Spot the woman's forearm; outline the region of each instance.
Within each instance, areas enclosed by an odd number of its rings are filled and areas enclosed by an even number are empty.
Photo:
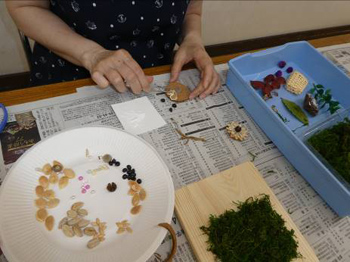
[[[103,49],[100,45],[77,34],[65,23],[58,17],[49,10],[49,1],[21,1],[7,0],[6,3],[10,14],[20,30],[26,35],[43,45],[55,53],[76,65],[88,67],[89,56],[92,50],[96,50]]]
[[[182,40],[186,39],[187,38],[196,39],[196,40],[201,42],[201,38],[202,34],[201,29],[202,3],[203,4],[202,0],[192,0],[189,5],[188,8],[184,21],[182,33]]]

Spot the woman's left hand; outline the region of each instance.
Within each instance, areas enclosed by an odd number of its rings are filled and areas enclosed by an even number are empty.
[[[221,85],[221,81],[219,76],[215,69],[212,61],[210,57],[206,51],[199,37],[193,37],[187,36],[182,42],[174,58],[174,61],[171,70],[171,75],[170,82],[174,82],[178,80],[179,75],[183,66],[189,62],[193,61],[199,70],[201,74],[201,80],[197,86],[190,95],[190,99],[197,97],[204,98],[210,94],[216,94]]]

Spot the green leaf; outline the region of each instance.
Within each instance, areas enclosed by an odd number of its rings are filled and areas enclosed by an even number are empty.
[[[287,109],[300,121],[304,124],[307,125],[309,124],[308,118],[306,115],[298,105],[291,101],[286,99],[281,98],[282,102]]]
[[[328,94],[326,95],[324,95],[323,98],[326,102],[330,102],[332,98],[332,95]]]
[[[315,86],[320,89],[324,89],[324,86],[319,84]]]
[[[318,89],[317,91],[319,95],[323,95],[324,91],[323,89]]]
[[[329,89],[327,89],[325,93],[326,95],[330,94],[331,90]]]

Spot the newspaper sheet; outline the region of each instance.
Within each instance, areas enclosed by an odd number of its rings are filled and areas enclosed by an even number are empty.
[[[155,76],[152,93],[145,94],[165,120],[167,125],[139,136],[153,145],[163,158],[169,168],[176,189],[214,174],[246,161],[253,161],[286,210],[290,213],[293,220],[312,247],[320,260],[329,262],[350,261],[350,217],[339,218],[299,174],[251,118],[224,84],[218,93],[203,100],[197,99],[178,104],[176,110],[168,111],[172,103],[168,100],[161,102],[165,95],[163,90],[169,78],[169,74]],[[9,124],[12,124],[12,132],[16,133],[15,140],[11,142],[1,137],[2,151],[0,149],[0,185],[12,164],[25,150],[38,141],[50,136],[55,133],[68,128],[91,125],[103,125],[123,128],[111,107],[112,104],[124,102],[139,97],[130,93],[120,94],[109,88],[103,90],[91,86],[77,89],[77,94],[70,95],[9,107]],[[350,44],[337,47],[331,46],[321,51],[329,58],[346,73],[350,74]],[[190,246],[174,214],[172,224],[176,231],[178,239],[178,251],[174,261],[196,261]],[[242,122],[249,130],[249,139],[243,142],[238,142],[229,138],[225,131],[225,124],[232,121]],[[154,262],[164,261],[172,246],[170,238],[166,237],[156,253],[148,260]],[[181,73],[180,81],[193,89],[200,78],[197,70],[189,70]],[[190,141],[187,145],[180,140],[176,128],[180,129],[184,134],[206,138],[206,143]],[[215,66],[225,84],[227,64]],[[21,130],[20,122],[24,119],[35,119],[28,130]],[[5,262],[5,258],[2,254],[0,261]]]

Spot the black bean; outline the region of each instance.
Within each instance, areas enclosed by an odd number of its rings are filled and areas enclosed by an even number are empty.
[[[113,164],[115,164],[115,166],[120,166],[120,163],[121,162],[117,161]]]
[[[128,171],[126,170],[128,169],[124,168],[123,167],[122,172],[126,173]]]
[[[111,162],[114,163],[116,163],[116,159],[113,158]]]
[[[164,103],[166,101],[163,97],[160,101]]]
[[[134,181],[136,180],[136,177],[132,177],[131,180]]]
[[[175,108],[178,106],[176,104],[172,104],[172,107]]]
[[[169,108],[169,111],[172,112],[173,112],[173,108]]]
[[[140,184],[142,183],[142,180],[141,179],[137,179],[137,183]]]
[[[124,180],[128,178],[128,177],[125,173],[122,177]]]
[[[111,166],[114,164],[112,163],[114,162],[110,161],[107,163]]]
[[[130,170],[131,170],[131,165],[127,165],[127,169]]]
[[[135,169],[131,169],[131,172],[134,173],[135,173]]]

